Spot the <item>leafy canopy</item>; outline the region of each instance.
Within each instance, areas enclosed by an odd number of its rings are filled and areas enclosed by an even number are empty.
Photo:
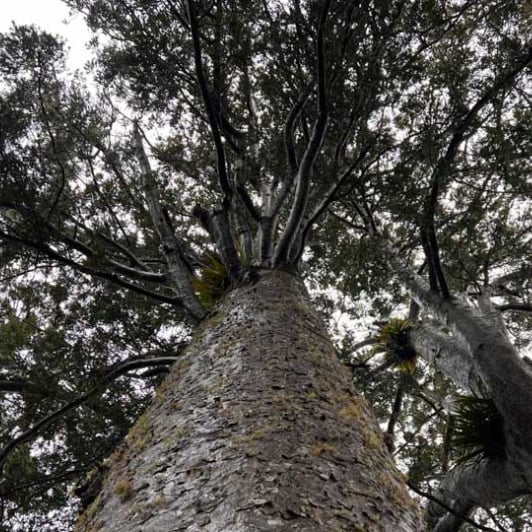
[[[459,456],[442,456],[438,448],[451,424],[440,404],[450,384],[423,363],[417,363],[416,384],[403,375],[370,371],[378,366],[367,352],[354,349],[375,320],[406,316],[407,299],[379,242],[368,237],[372,229],[386,225],[402,259],[428,275],[436,237],[449,291],[475,297],[483,286],[493,285],[501,305],[526,307],[530,265],[524,258],[530,245],[527,172],[530,149],[530,87],[524,75],[530,41],[526,2],[405,0],[355,2],[279,1],[214,2],[67,0],[69,7],[84,14],[94,36],[95,59],[89,70],[94,82],[65,69],[64,42],[34,27],[16,27],[0,37],[0,261],[2,276],[0,336],[1,445],[29,432],[4,463],[0,491],[5,521],[15,527],[59,529],[72,517],[66,487],[92,469],[115,446],[138,415],[195,323],[184,313],[175,257],[201,303],[210,305],[213,294],[204,286],[232,271],[235,253],[250,266],[270,266],[279,258],[296,264],[316,292],[317,304],[329,318],[343,297],[342,313],[356,323],[356,332],[330,324],[340,349],[354,368],[354,376],[384,422],[389,419],[394,399],[405,392],[395,432],[396,452],[413,482],[425,488]],[[511,312],[506,322],[519,347],[527,346],[522,331],[530,316]],[[152,168],[145,170],[132,131],[137,126]],[[32,431],[45,418],[83,397],[82,404]],[[177,241],[164,236],[169,226]]]

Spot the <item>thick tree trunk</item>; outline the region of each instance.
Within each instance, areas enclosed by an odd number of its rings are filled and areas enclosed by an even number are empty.
[[[341,365],[319,316],[313,311],[302,281],[285,271],[264,271],[256,285],[235,289],[220,306],[219,311],[204,322],[186,352],[157,393],[154,402],[131,431],[122,447],[110,459],[110,469],[99,496],[80,518],[77,530],[132,531],[282,531],[286,530],[323,531],[418,531],[424,529],[416,506],[407,493],[403,479],[394,466],[377,425],[365,402],[354,393],[349,375]]]

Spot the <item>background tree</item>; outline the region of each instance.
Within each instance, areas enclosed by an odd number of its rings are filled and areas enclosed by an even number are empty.
[[[530,491],[530,374],[515,348],[527,349],[522,333],[530,312],[526,174],[530,140],[527,74],[532,56],[524,2],[142,2],[70,1],[95,32],[97,94],[90,95],[80,76],[65,72],[61,42],[33,28],[15,28],[1,39],[2,96],[0,230],[4,284],[2,337],[3,447],[2,502],[8,525],[42,529],[52,510],[66,505],[65,485],[92,469],[91,479],[77,490],[86,505],[99,491],[96,472],[111,467],[101,496],[93,503],[86,522],[112,519],[155,527],[176,516],[168,506],[171,481],[213,494],[197,503],[197,491],[180,495],[181,521],[216,527],[229,518],[214,501],[248,501],[237,513],[278,528],[288,519],[299,519],[304,526],[387,526],[419,527],[404,497],[382,492],[379,509],[352,502],[353,480],[339,476],[334,463],[363,461],[396,479],[373,425],[339,369],[300,285],[286,271],[296,272],[318,290],[317,304],[329,319],[341,298],[344,315],[389,321],[390,314],[407,318],[406,304],[413,300],[408,322],[384,325],[376,339],[385,351],[385,361],[357,348],[368,325],[360,325],[353,339],[331,326],[341,355],[353,368],[355,380],[387,424],[386,441],[407,470],[412,488],[430,498],[428,523],[438,530],[456,530],[475,509],[496,507]],[[200,474],[198,464],[235,463],[250,477],[284,479],[278,462],[289,463],[312,491],[294,500],[290,483],[277,496],[253,491],[245,479],[221,496],[207,487],[224,488],[226,477]],[[109,463],[99,466],[143,409],[161,375],[177,359],[173,375]],[[528,517],[516,506],[495,518],[500,526],[517,527]],[[450,401],[450,385],[443,372],[461,390],[484,398]],[[384,366],[404,364],[412,374],[414,357],[418,361],[413,378],[383,371]],[[475,418],[494,420],[487,438],[480,438]],[[199,322],[203,322],[186,354],[179,349]],[[355,466],[356,478],[370,494],[378,492]],[[142,480],[160,474],[165,487],[145,487]],[[319,485],[303,475],[324,467]],[[282,447],[288,436],[301,438],[298,449]],[[248,420],[242,405],[253,405],[254,420]],[[339,381],[346,392],[332,393]]]

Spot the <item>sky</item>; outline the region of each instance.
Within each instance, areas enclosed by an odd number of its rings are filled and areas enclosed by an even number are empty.
[[[73,68],[80,68],[91,57],[84,44],[90,39],[90,34],[80,14],[71,15],[68,8],[59,0],[0,0],[0,32],[7,32],[14,21],[17,25],[28,24],[35,24],[51,33],[61,35],[67,42],[70,49],[68,61],[68,65]]]

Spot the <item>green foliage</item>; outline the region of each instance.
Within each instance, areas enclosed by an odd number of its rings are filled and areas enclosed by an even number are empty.
[[[210,309],[226,292],[230,285],[230,281],[227,270],[217,255],[211,253],[204,256],[204,264],[200,271],[199,277],[193,279],[193,286],[200,301],[206,309]]]
[[[454,446],[460,454],[457,463],[468,463],[483,460],[502,460],[505,456],[505,440],[503,427],[504,421],[492,398],[461,395],[455,397],[456,405],[454,411],[455,418],[452,439]]]
[[[146,206],[130,136],[131,123],[121,117],[125,105],[148,129],[161,197],[190,256],[205,257],[203,268],[196,263],[194,287],[203,305],[209,309],[228,289],[227,274],[207,238],[191,221],[190,213],[197,202],[211,210],[220,204],[213,145],[193,65],[192,41],[189,29],[163,1],[66,0],[68,5],[84,13],[90,26],[106,39],[94,39],[97,56],[91,67],[100,89],[86,90],[83,75],[65,71],[63,43],[37,28],[18,27],[0,37],[0,269],[0,379],[24,383],[29,392],[1,394],[0,445],[97,384],[109,368],[135,356],[171,356],[188,331],[173,307],[72,269],[75,264],[114,274],[113,263],[165,276],[166,263]],[[417,270],[423,262],[418,241],[421,210],[432,185],[431,176],[467,110],[518,57],[529,32],[525,2],[387,1],[365,3],[334,2],[325,38],[330,122],[310,179],[309,203],[317,206],[337,172],[349,167],[364,149],[368,151],[310,233],[300,269],[320,299],[339,341],[350,326],[356,339],[367,337],[375,320],[404,311],[405,297],[377,241],[367,237],[361,207],[390,230],[404,260]],[[311,80],[316,62],[314,36],[319,2],[249,1],[200,3],[213,9],[200,20],[205,74],[210,90],[219,90],[218,112],[240,135],[223,137],[232,180],[246,189],[256,206],[268,203],[262,192],[275,181],[278,187],[288,179],[284,133],[287,116]],[[529,250],[530,216],[527,210],[531,117],[527,82],[520,78],[502,88],[471,125],[441,186],[435,222],[442,261],[452,293],[471,292],[506,275],[502,293],[520,298],[530,285]],[[46,530],[53,518],[52,510],[67,506],[66,486],[112,449],[144,407],[160,377],[146,377],[140,372],[125,375],[13,456],[2,480],[2,500],[10,521],[27,530]],[[418,360],[407,342],[411,323],[390,319],[377,334],[378,348],[394,366],[415,374],[419,384],[406,389],[396,431],[397,455],[415,482],[428,483],[446,467],[440,451],[448,425],[438,402],[454,390],[451,384]],[[403,376],[388,371],[370,375],[365,366],[356,373],[357,385],[372,402],[384,427]],[[294,125],[294,153],[299,161],[305,151],[317,109],[316,91],[311,90],[306,105]],[[530,315],[513,313],[505,319],[520,348],[531,341],[522,331],[531,325]],[[464,455],[496,457],[500,446],[476,439],[465,445]],[[463,416],[463,433],[492,425],[469,404]],[[138,281],[138,286],[156,295],[174,297],[175,290],[163,282]],[[279,211],[278,228],[282,228],[290,213],[285,207]],[[71,263],[60,262],[42,252],[47,247]],[[247,228],[235,211],[237,232]],[[182,3],[172,2],[178,13]]]
[[[374,337],[376,345],[373,349],[374,353],[382,352],[388,361],[398,370],[411,374],[415,373],[417,355],[410,342],[409,335],[412,325],[410,321],[396,318],[392,318],[381,326],[379,331]]]

